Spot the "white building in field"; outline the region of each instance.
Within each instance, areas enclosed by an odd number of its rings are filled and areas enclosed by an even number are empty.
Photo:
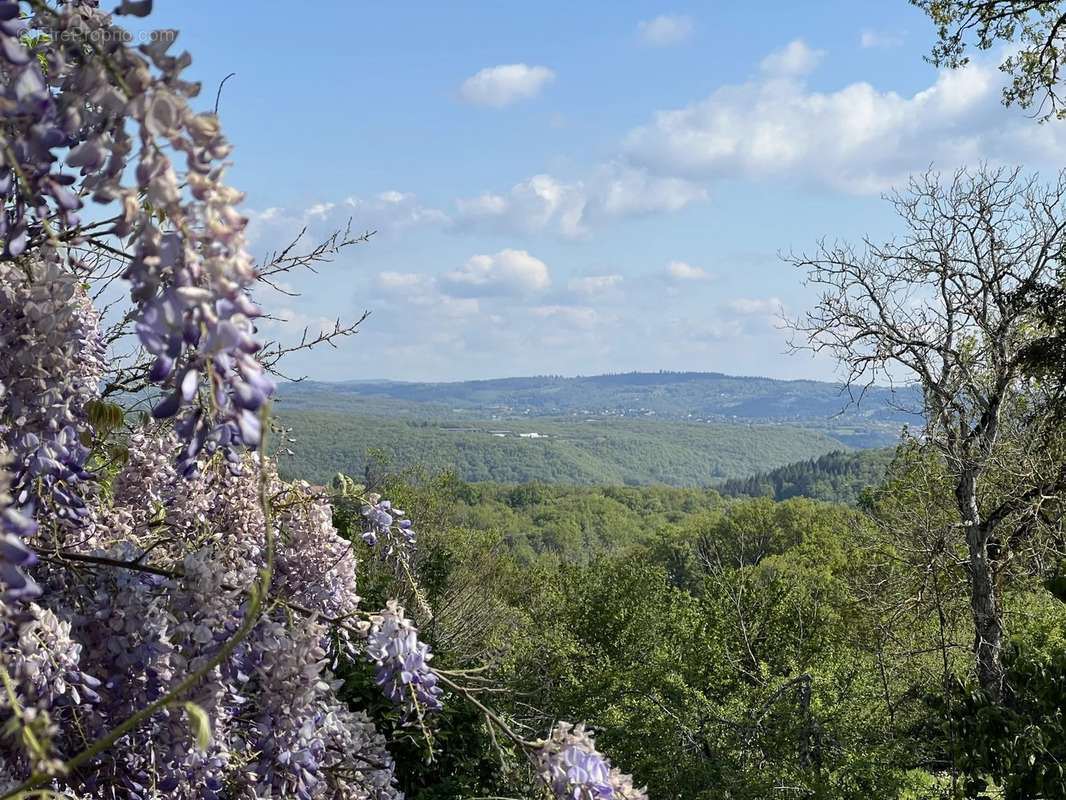
[[[547,438],[545,436],[537,432],[532,432],[528,433],[521,433],[518,435],[522,438],[531,439]]]

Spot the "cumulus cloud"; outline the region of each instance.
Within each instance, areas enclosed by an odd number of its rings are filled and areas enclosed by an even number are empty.
[[[290,342],[299,339],[305,330],[309,336],[316,336],[321,333],[327,333],[334,330],[337,319],[303,312],[290,308],[283,308],[260,321],[263,328],[268,331],[273,339],[283,342]]]
[[[707,280],[711,278],[711,274],[702,268],[688,264],[687,262],[674,260],[667,264],[665,268],[666,277],[673,282],[682,282]]]
[[[315,218],[325,218],[335,206],[335,204],[331,202],[322,202],[311,205],[305,212],[308,217]]]
[[[764,72],[774,76],[795,76],[807,74],[815,68],[824,56],[824,51],[810,48],[803,40],[794,40],[783,48],[770,54],[763,59],[760,65]]]
[[[385,271],[377,274],[373,282],[379,296],[389,303],[399,303],[406,306],[417,306],[448,318],[470,317],[479,314],[481,310],[478,297],[456,297],[442,291],[437,279],[428,274],[408,272]]]
[[[342,209],[347,215],[353,217],[353,224],[393,232],[416,226],[442,226],[450,223],[450,218],[446,213],[438,209],[422,205],[414,194],[401,192],[396,190],[389,190],[368,198],[352,196],[345,199]]]
[[[309,230],[308,237],[323,235],[346,226],[349,218],[355,231],[372,230],[385,235],[392,235],[412,227],[423,226],[445,227],[452,224],[448,214],[438,209],[423,205],[414,194],[391,190],[367,197],[350,196],[341,202],[317,201],[303,209],[285,209],[273,207],[260,211],[252,209],[245,212],[250,221],[245,235],[254,246],[283,247],[305,228]]]
[[[427,276],[415,273],[407,273],[392,271],[379,272],[375,280],[375,284],[378,289],[387,292],[410,292],[422,288],[427,280]]]
[[[664,177],[652,175],[645,170],[613,164],[601,170],[596,181],[595,205],[605,216],[614,217],[637,216],[660,212],[675,212],[707,198],[707,190],[699,184],[678,177]]]
[[[455,297],[443,295],[432,301],[436,311],[450,318],[458,318],[479,315],[481,311],[480,302],[477,298]]]
[[[568,238],[580,237],[586,233],[584,219],[588,198],[584,185],[580,183],[565,183],[550,175],[540,174],[518,183],[505,194],[485,193],[477,197],[457,200],[458,220],[461,225],[474,226],[487,224],[494,227],[528,233],[551,229]]]
[[[524,250],[505,249],[493,255],[474,255],[460,269],[446,273],[441,277],[440,284],[445,293],[455,296],[526,295],[538,293],[549,288],[551,281],[547,265]]]
[[[707,98],[683,108],[658,112],[650,123],[629,133],[624,146],[629,159],[657,173],[696,181],[716,178],[791,175],[852,192],[869,193],[885,190],[932,163],[945,169],[982,160],[1011,162],[1030,161],[1060,163],[1066,151],[1066,130],[1061,126],[1036,126],[1021,113],[1006,117],[1000,102],[1001,75],[993,64],[973,63],[959,70],[940,72],[932,85],[909,96],[879,89],[860,81],[831,92],[815,92],[807,86],[804,74],[818,61],[808,46],[795,42],[764,60],[761,76],[747,83],[720,87]]]
[[[487,67],[464,81],[460,88],[459,93],[462,100],[468,104],[498,108],[503,108],[519,101],[534,97],[539,94],[544,87],[554,79],[556,73],[544,66],[530,66],[523,63]]]
[[[638,35],[642,43],[650,46],[661,47],[670,46],[682,43],[690,39],[694,30],[694,25],[691,17],[680,15],[661,15],[653,19],[639,22],[638,27]]]
[[[487,227],[507,232],[532,233],[548,231],[566,238],[579,238],[588,234],[591,225],[606,219],[677,211],[707,198],[706,188],[683,178],[653,175],[644,170],[617,163],[601,165],[589,179],[568,182],[548,174],[536,175],[515,185],[505,193],[487,193],[457,201],[456,224],[461,227]]]
[[[723,342],[735,342],[745,334],[744,326],[740,321],[733,319],[718,319],[701,317],[675,320],[671,321],[672,334],[670,339],[674,342],[685,342],[699,349],[703,346],[717,344]]]
[[[772,329],[781,332],[785,327],[786,308],[782,300],[776,297],[742,297],[733,299],[725,303],[723,308],[730,321],[739,326],[746,332],[757,335]]]

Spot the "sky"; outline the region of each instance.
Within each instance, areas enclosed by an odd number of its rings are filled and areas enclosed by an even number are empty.
[[[898,227],[882,194],[931,166],[944,171],[979,162],[1018,164],[1046,174],[1066,164],[1066,123],[1038,124],[1022,111],[1001,106],[1000,52],[983,53],[963,70],[941,73],[923,59],[935,39],[932,24],[905,0],[836,0],[678,3],[612,2],[373,2],[322,0],[297,5],[279,0],[156,0],[153,25],[181,30],[178,44],[194,56],[187,74],[205,84],[199,103],[210,109],[223,76],[220,116],[234,148],[228,182],[245,192],[251,250],[262,257],[306,229],[307,246],[345,225],[377,232],[314,273],[294,274],[258,297],[274,317],[263,324],[264,336],[285,342],[370,311],[358,335],[331,347],[292,356],[284,371],[317,379],[456,380],[536,374],[585,375],[620,371],[693,370],[788,378],[833,379],[838,373],[832,360],[793,350],[781,320],[803,313],[818,297],[781,253],[811,251],[820,239],[889,238]]]

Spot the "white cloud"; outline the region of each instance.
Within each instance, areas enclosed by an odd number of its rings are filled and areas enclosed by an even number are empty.
[[[731,342],[736,343],[745,333],[743,324],[737,320],[710,319],[703,317],[698,318],[673,320],[671,326],[673,330],[671,341],[676,342],[685,342],[697,349],[723,342]]]
[[[724,311],[732,318],[732,322],[740,325],[746,333],[760,335],[771,329],[781,332],[785,327],[786,309],[784,303],[777,297],[754,298],[746,297],[732,299],[723,305]]]
[[[535,97],[556,76],[552,70],[543,66],[531,66],[522,63],[496,66],[483,69],[463,82],[459,91],[461,99],[470,104],[498,108],[502,108],[524,99]]]
[[[683,261],[675,261],[670,262],[665,268],[665,272],[668,279],[675,282],[708,280],[713,276],[702,268],[691,265]]]
[[[438,209],[422,205],[414,194],[389,190],[368,198],[353,196],[346,198],[342,209],[345,215],[353,218],[353,225],[362,228],[370,228],[393,233],[409,228],[419,226],[447,225],[451,221],[446,213]]]
[[[417,306],[424,310],[418,313],[440,315],[452,319],[477,316],[481,310],[479,300],[475,297],[455,297],[441,291],[438,280],[431,275],[420,273],[385,271],[377,274],[374,280],[374,286],[386,302]]]
[[[588,180],[567,182],[548,174],[536,175],[515,185],[505,194],[487,193],[457,201],[456,223],[461,227],[488,227],[507,232],[532,233],[547,231],[572,239],[586,236],[592,223],[608,219],[677,211],[707,198],[707,192],[702,186],[683,178],[653,175],[644,170],[617,163],[601,165]]]
[[[445,293],[455,296],[526,295],[541,292],[549,288],[551,281],[547,265],[524,250],[505,249],[493,255],[477,255],[470,258],[462,268],[445,274],[440,281]]]
[[[484,193],[476,197],[465,199],[461,198],[456,201],[461,219],[495,217],[505,215],[511,206],[509,199],[502,195],[490,193]],[[520,185],[513,188],[512,192],[518,191]]]
[[[417,226],[447,226],[451,222],[447,214],[440,210],[422,205],[414,194],[390,190],[368,198],[350,196],[340,203],[324,201],[316,202],[303,209],[284,209],[273,207],[261,211],[245,210],[249,223],[246,232],[247,239],[257,247],[279,248],[289,244],[302,229],[307,228],[308,232],[302,241],[307,245],[336,230],[345,228],[350,218],[354,234],[368,229],[389,235]]]
[[[571,292],[588,297],[599,296],[619,287],[623,281],[623,276],[615,274],[571,278],[567,285]]]
[[[645,170],[615,165],[601,169],[596,188],[596,203],[604,215],[612,217],[635,216],[659,212],[673,212],[678,211],[693,203],[707,199],[707,190],[700,185],[684,179],[675,177],[661,177],[650,174]]]
[[[864,29],[860,35],[860,45],[864,48],[893,48],[901,46],[904,42],[904,38],[901,34],[869,29]]]
[[[764,61],[765,73],[749,83],[721,87],[707,98],[680,109],[657,112],[651,123],[629,133],[624,148],[630,159],[657,174],[695,181],[719,178],[791,175],[857,193],[879,192],[905,181],[908,176],[933,164],[942,170],[983,160],[1015,163],[1035,160],[1058,165],[1066,154],[1066,127],[1033,125],[1024,115],[1003,110],[1000,103],[1001,75],[994,65],[973,63],[959,70],[940,72],[932,86],[907,97],[860,81],[826,93],[810,90],[801,73],[812,64],[809,47],[794,44]]]
[[[661,47],[674,45],[682,43],[690,39],[695,27],[690,17],[677,15],[661,15],[653,19],[642,21],[638,24],[638,34],[642,42],[647,45]]]
[[[535,232],[550,228],[569,238],[581,237],[586,232],[583,219],[588,200],[582,183],[564,183],[547,174],[539,174],[517,184],[506,195],[486,193],[474,198],[457,200],[459,224],[472,225],[488,223],[505,230],[515,230],[526,233]]]
[[[824,51],[810,48],[804,41],[798,39],[791,42],[783,48],[773,52],[764,58],[760,65],[764,72],[774,76],[795,76],[807,74],[815,68],[824,56]]]
[[[326,217],[335,206],[335,204],[331,202],[322,202],[314,204],[307,209],[305,213],[307,217],[317,218],[321,219]]]
[[[275,332],[275,338],[286,340],[298,339],[306,329],[309,336],[313,336],[334,330],[336,319],[312,314],[307,314],[291,308],[283,308],[263,320],[263,327]]]
[[[248,217],[253,220],[257,220],[267,222],[274,220],[283,214],[283,209],[276,207],[270,207],[260,212],[253,209],[249,209],[245,212]]]
[[[409,292],[422,288],[425,284],[427,277],[421,274],[390,271],[380,272],[376,277],[375,282],[378,289],[388,292]]]
[[[480,303],[477,298],[460,298],[443,295],[433,301],[434,308],[441,313],[450,318],[459,318],[479,315],[481,311]]]

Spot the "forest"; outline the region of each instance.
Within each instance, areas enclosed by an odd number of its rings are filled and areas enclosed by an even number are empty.
[[[437,657],[452,670],[477,669],[495,688],[492,697],[514,725],[534,730],[559,717],[588,719],[655,798],[764,798],[786,785],[806,796],[832,798],[985,796],[986,787],[1002,780],[1014,797],[1062,797],[1062,672],[1066,631],[1066,582],[1059,573],[1016,583],[1004,600],[1015,627],[1006,657],[1007,679],[1018,693],[1008,712],[970,685],[968,603],[954,588],[963,577],[958,566],[925,576],[903,554],[917,550],[924,532],[912,514],[919,506],[930,519],[949,512],[919,447],[900,450],[863,509],[804,498],[723,498],[712,490],[467,484],[448,474],[391,473],[386,469],[371,477],[375,485],[427,523],[416,562],[419,585],[437,615],[422,629]],[[438,734],[458,745],[440,762],[424,765],[422,744],[413,738],[403,756],[406,796],[420,798],[522,796],[524,764],[517,753],[501,759],[490,729],[465,711],[447,711]],[[351,482],[338,481],[334,503],[337,525],[360,527],[358,510],[344,503]],[[363,585],[387,595],[396,578],[368,561]],[[347,691],[370,693],[367,674],[347,676]]]
[[[972,127],[1000,117],[970,105],[985,92],[1037,119],[1010,117],[1010,132],[1058,156],[1066,2],[914,0],[908,10],[927,29],[936,84],[907,97],[860,83],[828,95],[806,83],[825,53],[798,40],[761,58],[751,76],[629,131],[624,152],[566,186],[541,173],[504,194],[484,193],[441,212],[398,190],[312,205],[303,215],[251,204],[226,178],[234,157],[253,155],[243,178],[261,188],[259,170],[306,177],[308,193],[362,154],[348,143],[361,131],[324,115],[350,113],[325,65],[370,55],[397,66],[399,50],[374,28],[354,47],[345,2],[312,19],[315,37],[272,9],[213,3],[209,14],[145,0],[0,0],[0,800],[1066,800],[1066,169],[1042,173],[979,157]],[[369,314],[333,320],[288,312],[342,293],[335,283],[297,304],[332,261],[359,264],[373,236],[327,222],[334,208],[393,210],[392,247],[438,229],[428,249],[475,234],[494,242],[534,196],[552,206],[531,227],[591,261],[591,226],[614,218],[615,233],[656,212],[695,214],[710,192],[649,164],[693,164],[652,145],[662,134],[707,148],[697,172],[731,161],[714,191],[753,192],[743,179],[859,149],[867,162],[890,148],[885,175],[830,160],[832,182],[801,195],[814,169],[777,193],[755,187],[759,207],[784,198],[797,216],[824,211],[826,187],[850,193],[827,216],[837,235],[808,235],[774,256],[804,285],[789,292],[788,362],[770,360],[785,302],[774,296],[706,300],[728,282],[711,270],[675,258],[658,271],[554,277],[546,262],[517,247],[476,254],[434,274],[383,270],[369,283],[393,327],[384,339],[365,336]],[[477,375],[488,353],[504,375],[520,368],[481,344],[518,343],[540,367],[577,355],[606,359],[596,325],[615,324],[634,360],[714,354],[748,364],[829,365],[840,381],[784,381],[681,370],[451,382],[379,381],[379,370]],[[173,17],[232,59],[252,54],[272,103],[308,101],[317,143],[302,116],[298,145],[237,150],[223,133],[229,71],[207,93],[167,22]],[[438,105],[431,136],[383,127],[408,158],[449,138],[446,114],[484,113],[471,128],[566,76],[540,65],[507,64],[419,96]],[[696,36],[690,17],[632,19],[601,61],[611,73]],[[951,135],[947,154],[974,162],[937,170],[905,148],[924,113]],[[339,363],[370,338],[381,346],[359,365],[369,380],[303,383],[289,365]],[[888,177],[874,233],[851,235],[858,195]],[[444,73],[454,6],[431,16],[432,72]],[[469,171],[531,126],[532,115],[513,122],[459,165]],[[795,120],[843,110],[849,123],[804,139]],[[868,28],[852,50],[894,49],[902,38]],[[266,140],[290,120],[256,111],[254,133]],[[573,121],[547,114],[534,136],[563,135]],[[753,42],[774,17],[797,11],[784,3],[746,29]],[[637,282],[636,318],[610,293]],[[276,249],[255,238],[280,220],[289,230]],[[577,93],[583,124],[603,121],[585,105],[596,93]],[[729,236],[729,197],[711,235]],[[802,7],[827,25],[844,11]],[[360,5],[357,24],[392,10]],[[697,307],[705,326],[672,314]],[[750,229],[768,240],[782,220]]]
[[[284,448],[293,452],[278,459],[282,474],[304,478],[314,483],[326,483],[337,472],[361,476],[368,465],[368,454],[385,453],[394,466],[450,469],[465,480],[509,482],[543,481],[570,484],[665,484],[679,486],[709,486],[728,478],[737,478],[841,449],[840,440],[814,429],[784,425],[723,424],[616,418],[575,420],[546,417],[528,420],[445,422],[362,415],[353,410],[343,413],[280,409],[276,417],[285,430]]]
[[[789,464],[767,472],[761,472],[752,476],[724,481],[717,488],[722,494],[730,496],[767,496],[777,500],[785,500],[794,497],[805,497],[853,505],[857,505],[868,489],[880,485],[885,479],[894,455],[894,449],[881,449],[852,452],[835,451],[806,461]]]

